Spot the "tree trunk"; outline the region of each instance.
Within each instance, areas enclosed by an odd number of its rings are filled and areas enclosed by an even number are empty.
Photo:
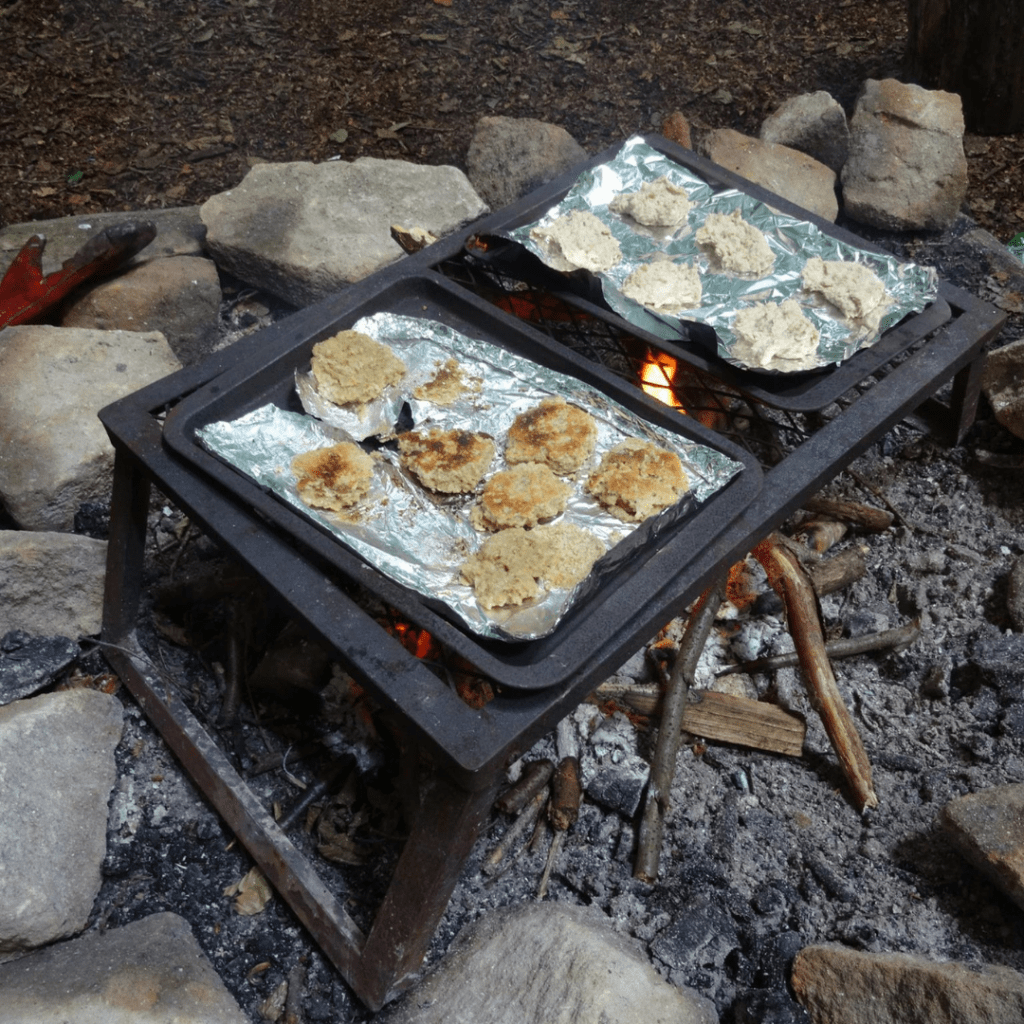
[[[1017,0],[908,0],[909,27],[905,66],[908,77],[926,87],[943,89],[961,95],[967,131],[982,135],[1007,134],[1024,131],[1024,4]]]

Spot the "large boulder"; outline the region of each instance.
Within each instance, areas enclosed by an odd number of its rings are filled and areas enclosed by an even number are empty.
[[[889,79],[865,81],[850,123],[851,136],[849,156],[842,172],[842,187],[845,212],[857,221],[887,230],[943,230],[955,220],[967,191],[967,164],[963,149],[964,120],[959,96]]]
[[[5,812],[0,817],[0,960],[83,930],[101,884],[101,866],[105,856],[109,795],[117,777],[114,752],[122,734],[122,706],[115,697],[88,689],[75,689],[28,698],[0,708],[0,800]]]
[[[439,239],[488,211],[462,171],[450,166],[422,166],[400,161],[363,157],[351,163],[329,161],[318,164],[306,162],[256,164],[235,189],[212,196],[201,208],[209,249],[221,267],[296,306],[306,306],[361,279],[401,258],[405,253],[390,235],[391,225],[422,228]]]
[[[564,904],[542,903],[509,908],[486,915],[461,933],[447,959],[414,992],[383,1017],[382,1024],[449,1024],[466,1021],[494,1024],[632,1024],[715,1024],[718,1019],[712,1003],[692,990],[677,988],[662,979],[637,949],[636,943],[613,931],[601,912]]]
[[[92,330],[25,325],[0,330],[0,498],[5,508],[21,527],[32,530],[71,531],[79,504],[109,501],[114,451],[96,414],[103,407],[179,369],[181,365],[160,333]]]
[[[759,140],[730,129],[719,129],[706,134],[701,145],[702,152],[711,160],[833,223],[839,211],[835,192],[836,175],[832,170],[812,157],[785,146]]]
[[[531,118],[483,117],[478,121],[467,154],[468,179],[480,195],[493,208],[504,207],[587,159],[587,153],[564,128]]]

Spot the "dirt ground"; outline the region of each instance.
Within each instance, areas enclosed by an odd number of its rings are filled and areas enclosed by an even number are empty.
[[[237,183],[254,160],[314,160],[373,156],[461,166],[477,119],[486,115],[533,117],[561,124],[592,153],[635,132],[659,128],[665,115],[679,109],[696,124],[756,133],[762,118],[793,93],[826,88],[850,111],[862,79],[899,76],[906,33],[904,5],[881,0],[845,0],[823,5],[782,0],[672,0],[633,6],[612,0],[557,0],[551,4],[458,0],[126,0],[0,0],[0,36],[5,42],[0,80],[0,224],[73,214],[194,204]],[[966,138],[971,177],[970,213],[1004,242],[1024,228],[1024,137]]]

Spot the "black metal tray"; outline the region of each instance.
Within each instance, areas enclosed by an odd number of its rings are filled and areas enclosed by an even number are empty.
[[[672,590],[671,582],[737,518],[760,491],[763,474],[755,458],[695,422],[663,406],[603,368],[566,349],[437,274],[428,273],[388,280],[347,309],[336,310],[320,325],[306,329],[269,354],[265,347],[185,398],[167,415],[162,440],[172,451],[194,465],[321,561],[326,571],[335,570],[352,579],[455,651],[495,682],[519,689],[537,689],[562,683],[639,608],[646,609],[645,628],[653,632],[682,610],[666,605],[663,593]],[[580,597],[550,636],[528,642],[506,642],[479,638],[450,620],[451,611],[392,581],[335,538],[200,446],[195,431],[212,422],[235,419],[269,402],[301,412],[294,388],[293,371],[308,364],[313,345],[366,315],[383,311],[435,320],[465,334],[491,342],[594,387],[646,419],[690,440],[715,448],[743,465],[743,470],[690,515],[652,535],[643,525],[617,547],[630,546],[630,559],[615,558],[616,568],[605,583]]]
[[[717,356],[717,336],[709,326],[685,320],[679,345],[643,330],[610,309],[605,303],[598,278],[585,272],[559,273],[518,244],[498,236],[538,220],[565,197],[582,173],[614,158],[621,146],[614,146],[475,225],[477,232],[466,241],[466,254],[498,271],[555,294],[576,307],[712,375],[767,405],[795,412],[819,411],[931,332],[952,318],[952,310],[940,297],[920,313],[910,315],[886,331],[873,346],[863,348],[838,366],[797,374],[775,374],[742,369]],[[704,179],[716,191],[736,188],[788,215],[813,223],[824,233],[860,249],[887,255],[883,249],[694,153],[658,135],[644,135],[645,143]]]

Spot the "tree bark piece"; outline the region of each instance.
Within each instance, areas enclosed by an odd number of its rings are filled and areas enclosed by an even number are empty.
[[[681,742],[681,728],[686,709],[688,691],[693,682],[697,664],[724,596],[726,581],[724,575],[702,595],[688,622],[672,671],[668,690],[664,701],[657,743],[640,831],[634,877],[649,882],[655,882],[658,873],[664,817],[668,810],[676,760]]]
[[[861,810],[879,805],[871,780],[871,766],[851,715],[843,702],[826,652],[817,599],[807,573],[794,555],[773,536],[758,544],[753,553],[764,567],[770,583],[784,601],[789,627],[812,702],[821,719],[852,790],[855,801]]]
[[[800,717],[775,705],[742,697],[709,690],[691,690],[682,724],[683,730],[703,738],[791,756],[800,756],[807,727]]]
[[[504,814],[519,814],[538,792],[547,785],[554,771],[554,764],[548,757],[530,762],[525,766],[520,777],[495,803],[496,808]]]

